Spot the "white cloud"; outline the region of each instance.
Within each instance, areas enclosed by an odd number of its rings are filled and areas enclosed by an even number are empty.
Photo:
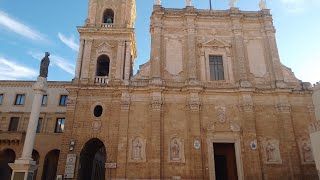
[[[68,73],[72,75],[74,75],[75,69],[75,65],[69,62],[68,60],[57,55],[52,55],[51,53],[50,57],[51,65],[56,66]],[[39,60],[39,61],[44,57],[44,53],[33,52],[29,52],[30,55],[35,59]]]
[[[69,37],[67,37],[60,33],[58,33],[58,36],[61,41],[70,48],[75,51],[78,51],[79,47],[79,44],[76,43],[74,38],[73,36]]]
[[[32,77],[36,77],[38,74],[36,70],[23,66],[11,60],[5,59],[7,58],[0,57],[0,79],[3,80],[16,80],[26,78],[30,79]]]
[[[4,12],[2,11],[0,11],[0,25],[4,28],[26,38],[37,41],[47,41],[45,37],[40,33],[28,26],[14,19]]]

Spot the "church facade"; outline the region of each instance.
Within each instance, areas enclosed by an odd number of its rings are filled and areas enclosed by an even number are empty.
[[[200,10],[188,5],[182,9],[163,8],[158,0],[154,6],[150,23],[151,44],[150,61],[142,65],[137,73],[133,76],[133,63],[137,55],[134,28],[136,13],[135,0],[90,0],[88,17],[84,25],[78,28],[80,35],[80,46],[76,69],[75,78],[70,82],[49,82],[48,107],[42,109],[43,121],[42,131],[37,136],[35,149],[38,153],[39,166],[37,174],[38,179],[140,179],[231,179],[247,180],[270,179],[318,179],[309,133],[309,124],[316,122],[315,108],[312,98],[311,86],[298,80],[291,71],[280,62],[272,18],[269,10],[262,7],[261,11],[242,11],[234,7],[227,10]],[[0,83],[3,103],[0,107],[1,115],[0,150],[8,157],[13,150],[17,155],[22,151],[23,135],[32,103],[17,107],[21,99],[20,95],[31,93],[31,83],[4,81]],[[11,120],[18,115],[24,122]],[[16,131],[6,132],[16,126]]]

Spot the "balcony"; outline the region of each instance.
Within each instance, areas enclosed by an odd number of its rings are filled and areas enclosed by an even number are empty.
[[[103,85],[107,85],[109,82],[108,76],[96,76],[94,82],[96,84]]]
[[[0,144],[5,144],[18,143],[18,144],[23,141],[24,141],[25,135],[27,133],[23,132],[12,132],[4,131],[0,131]]]

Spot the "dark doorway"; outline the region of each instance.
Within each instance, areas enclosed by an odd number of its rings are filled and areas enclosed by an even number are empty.
[[[106,153],[106,149],[102,141],[98,139],[95,138],[88,141],[83,148],[80,154],[80,161],[78,177],[79,180],[105,180],[105,171]]]
[[[9,180],[11,179],[12,169],[9,167],[8,163],[14,163],[16,156],[15,152],[11,149],[4,149],[6,150],[0,151],[0,179],[3,180]]]
[[[233,143],[213,143],[214,149],[215,168],[216,180],[236,180],[238,179],[237,174],[237,169],[235,152],[235,148]]]
[[[48,152],[45,158],[43,169],[42,178],[40,179],[45,180],[55,180],[56,178],[57,169],[59,158],[60,150],[50,150],[52,151]]]
[[[38,151],[37,150],[33,150],[32,153],[32,158],[36,163],[36,165],[39,165],[40,155]],[[36,180],[37,178],[37,176],[38,168],[37,168],[34,173],[34,175],[33,180]]]

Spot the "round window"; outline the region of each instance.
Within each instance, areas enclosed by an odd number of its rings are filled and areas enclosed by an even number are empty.
[[[103,110],[102,106],[101,105],[97,105],[94,109],[94,116],[97,117],[101,117]]]

